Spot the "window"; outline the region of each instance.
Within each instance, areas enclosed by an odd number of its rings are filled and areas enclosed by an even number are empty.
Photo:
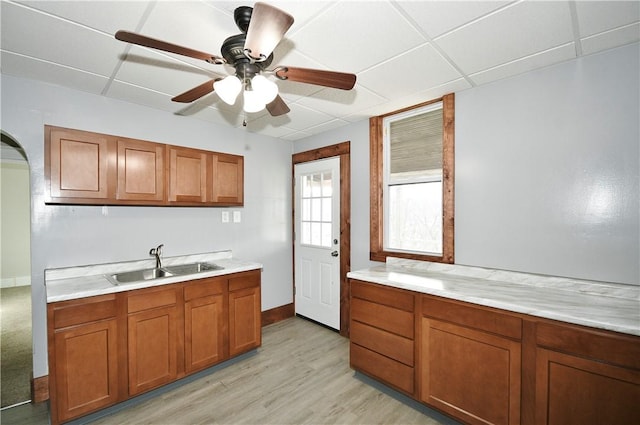
[[[453,220],[454,122],[454,95],[450,94],[439,99],[399,111],[372,118],[370,122],[371,160],[371,260],[385,261],[387,256],[453,263],[453,237],[454,233]]]

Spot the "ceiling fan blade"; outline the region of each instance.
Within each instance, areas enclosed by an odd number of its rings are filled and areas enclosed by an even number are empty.
[[[175,102],[186,103],[192,102],[214,91],[213,83],[217,80],[210,80],[183,93],[172,98],[171,100]]]
[[[257,60],[264,60],[272,53],[294,21],[293,17],[287,13],[279,9],[264,3],[257,2],[254,6],[246,36],[244,50],[253,58]]]
[[[226,63],[225,59],[221,57],[207,53],[177,45],[138,34],[121,30],[115,33],[115,38],[121,41],[160,50],[185,56],[203,60],[213,64],[221,64]]]
[[[354,87],[356,80],[356,75],[347,73],[320,70],[314,69],[290,67],[283,66],[276,69],[275,74],[279,79],[318,85],[346,90],[350,90]]]
[[[278,116],[283,115],[291,111],[282,98],[278,95],[273,101],[266,105],[266,108],[272,116]]]

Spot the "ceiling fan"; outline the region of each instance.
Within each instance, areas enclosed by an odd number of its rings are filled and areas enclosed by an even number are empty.
[[[218,94],[225,103],[233,105],[242,90],[244,103],[243,109],[247,112],[256,112],[265,108],[273,116],[278,116],[288,113],[290,109],[279,95],[277,85],[260,74],[264,72],[271,73],[278,79],[317,85],[345,90],[350,90],[355,86],[356,78],[355,74],[287,66],[279,66],[272,70],[266,69],[273,61],[273,51],[282,39],[295,20],[286,12],[262,2],[257,2],[254,7],[242,6],[235,9],[234,14],[235,23],[243,33],[228,37],[221,46],[221,56],[195,50],[127,31],[118,31],[114,36],[118,40],[206,61],[211,64],[228,64],[235,68],[235,74],[224,78],[213,79],[172,98],[172,101],[185,103],[192,102],[214,91]]]

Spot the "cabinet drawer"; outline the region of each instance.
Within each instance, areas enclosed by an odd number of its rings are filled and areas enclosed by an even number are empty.
[[[411,367],[396,361],[355,344],[352,342],[350,345],[350,361],[351,367],[373,377],[380,379],[386,383],[406,393],[410,394],[414,394],[414,369]]]
[[[207,279],[202,279],[186,285],[184,289],[184,295],[185,301],[188,301],[197,298],[213,295],[223,294],[226,286],[227,278],[211,278]]]
[[[464,326],[519,340],[522,338],[522,321],[520,318],[488,309],[466,305],[457,302],[447,301],[428,296],[424,296],[422,300],[422,314],[427,317],[431,317]]]
[[[351,325],[350,338],[352,342],[403,363],[409,366],[414,366],[414,341],[370,326],[359,322],[354,321]]]
[[[246,288],[256,287],[260,286],[260,271],[249,271],[251,272],[241,273],[234,277],[229,279],[229,291],[234,291]]]
[[[615,333],[606,331],[586,329],[577,326],[540,322],[536,324],[536,344],[539,346],[570,353],[602,361],[640,370],[640,337]]]
[[[53,326],[56,329],[102,320],[115,317],[117,312],[116,303],[116,294],[105,295],[69,301],[65,301],[51,304],[54,314]]]
[[[160,307],[174,305],[177,301],[176,289],[173,288],[169,289],[159,289],[153,288],[153,290],[146,290],[136,291],[130,294],[128,298],[128,313],[132,313]]]
[[[353,298],[351,302],[351,314],[352,320],[358,321],[402,336],[410,339],[414,339],[414,314],[412,313],[387,306],[378,304],[357,298]]]
[[[415,302],[413,293],[406,291],[358,281],[351,281],[351,297],[362,299],[392,307],[406,311],[413,312]]]

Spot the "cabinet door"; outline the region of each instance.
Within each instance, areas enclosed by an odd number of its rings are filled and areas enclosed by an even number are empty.
[[[109,195],[108,179],[109,153],[109,141],[106,135],[46,126],[45,131],[45,174],[50,187],[50,201],[55,201],[55,198],[84,198],[92,200],[106,200]],[[111,154],[115,157],[115,151]]]
[[[143,141],[127,139],[118,139],[117,144],[117,200],[148,201],[155,202],[164,200],[164,145]]]
[[[228,205],[243,205],[243,187],[244,181],[243,160],[242,156],[219,154],[214,154],[212,157],[212,193],[211,202]]]
[[[176,203],[205,203],[207,199],[207,154],[198,150],[173,147],[169,147],[169,201]]]
[[[160,289],[153,288],[149,290],[133,291],[128,298],[128,357],[129,395],[134,395],[172,381],[177,378],[177,364],[178,334],[177,330],[178,316],[177,302],[178,298],[176,288]]]
[[[225,327],[226,318],[224,302],[226,295],[226,278],[205,279],[186,286],[184,291],[185,297],[185,371],[188,373],[211,366],[226,359],[225,350]]]
[[[421,349],[421,400],[468,423],[475,424],[520,424],[521,356],[521,343],[509,339],[430,318],[423,317],[421,325],[422,329]]]
[[[54,366],[56,379],[55,383],[57,421],[63,421],[86,414],[98,409],[113,404],[118,401],[118,376],[117,323],[116,319],[112,319],[55,331],[55,362]]]
[[[545,349],[538,348],[536,354],[537,367],[536,398],[536,422],[540,424],[576,425],[623,424],[640,424],[640,371],[582,358]]]
[[[259,272],[252,272],[238,277],[229,279],[229,354],[232,356],[261,346],[261,309],[260,284],[260,276]]]

